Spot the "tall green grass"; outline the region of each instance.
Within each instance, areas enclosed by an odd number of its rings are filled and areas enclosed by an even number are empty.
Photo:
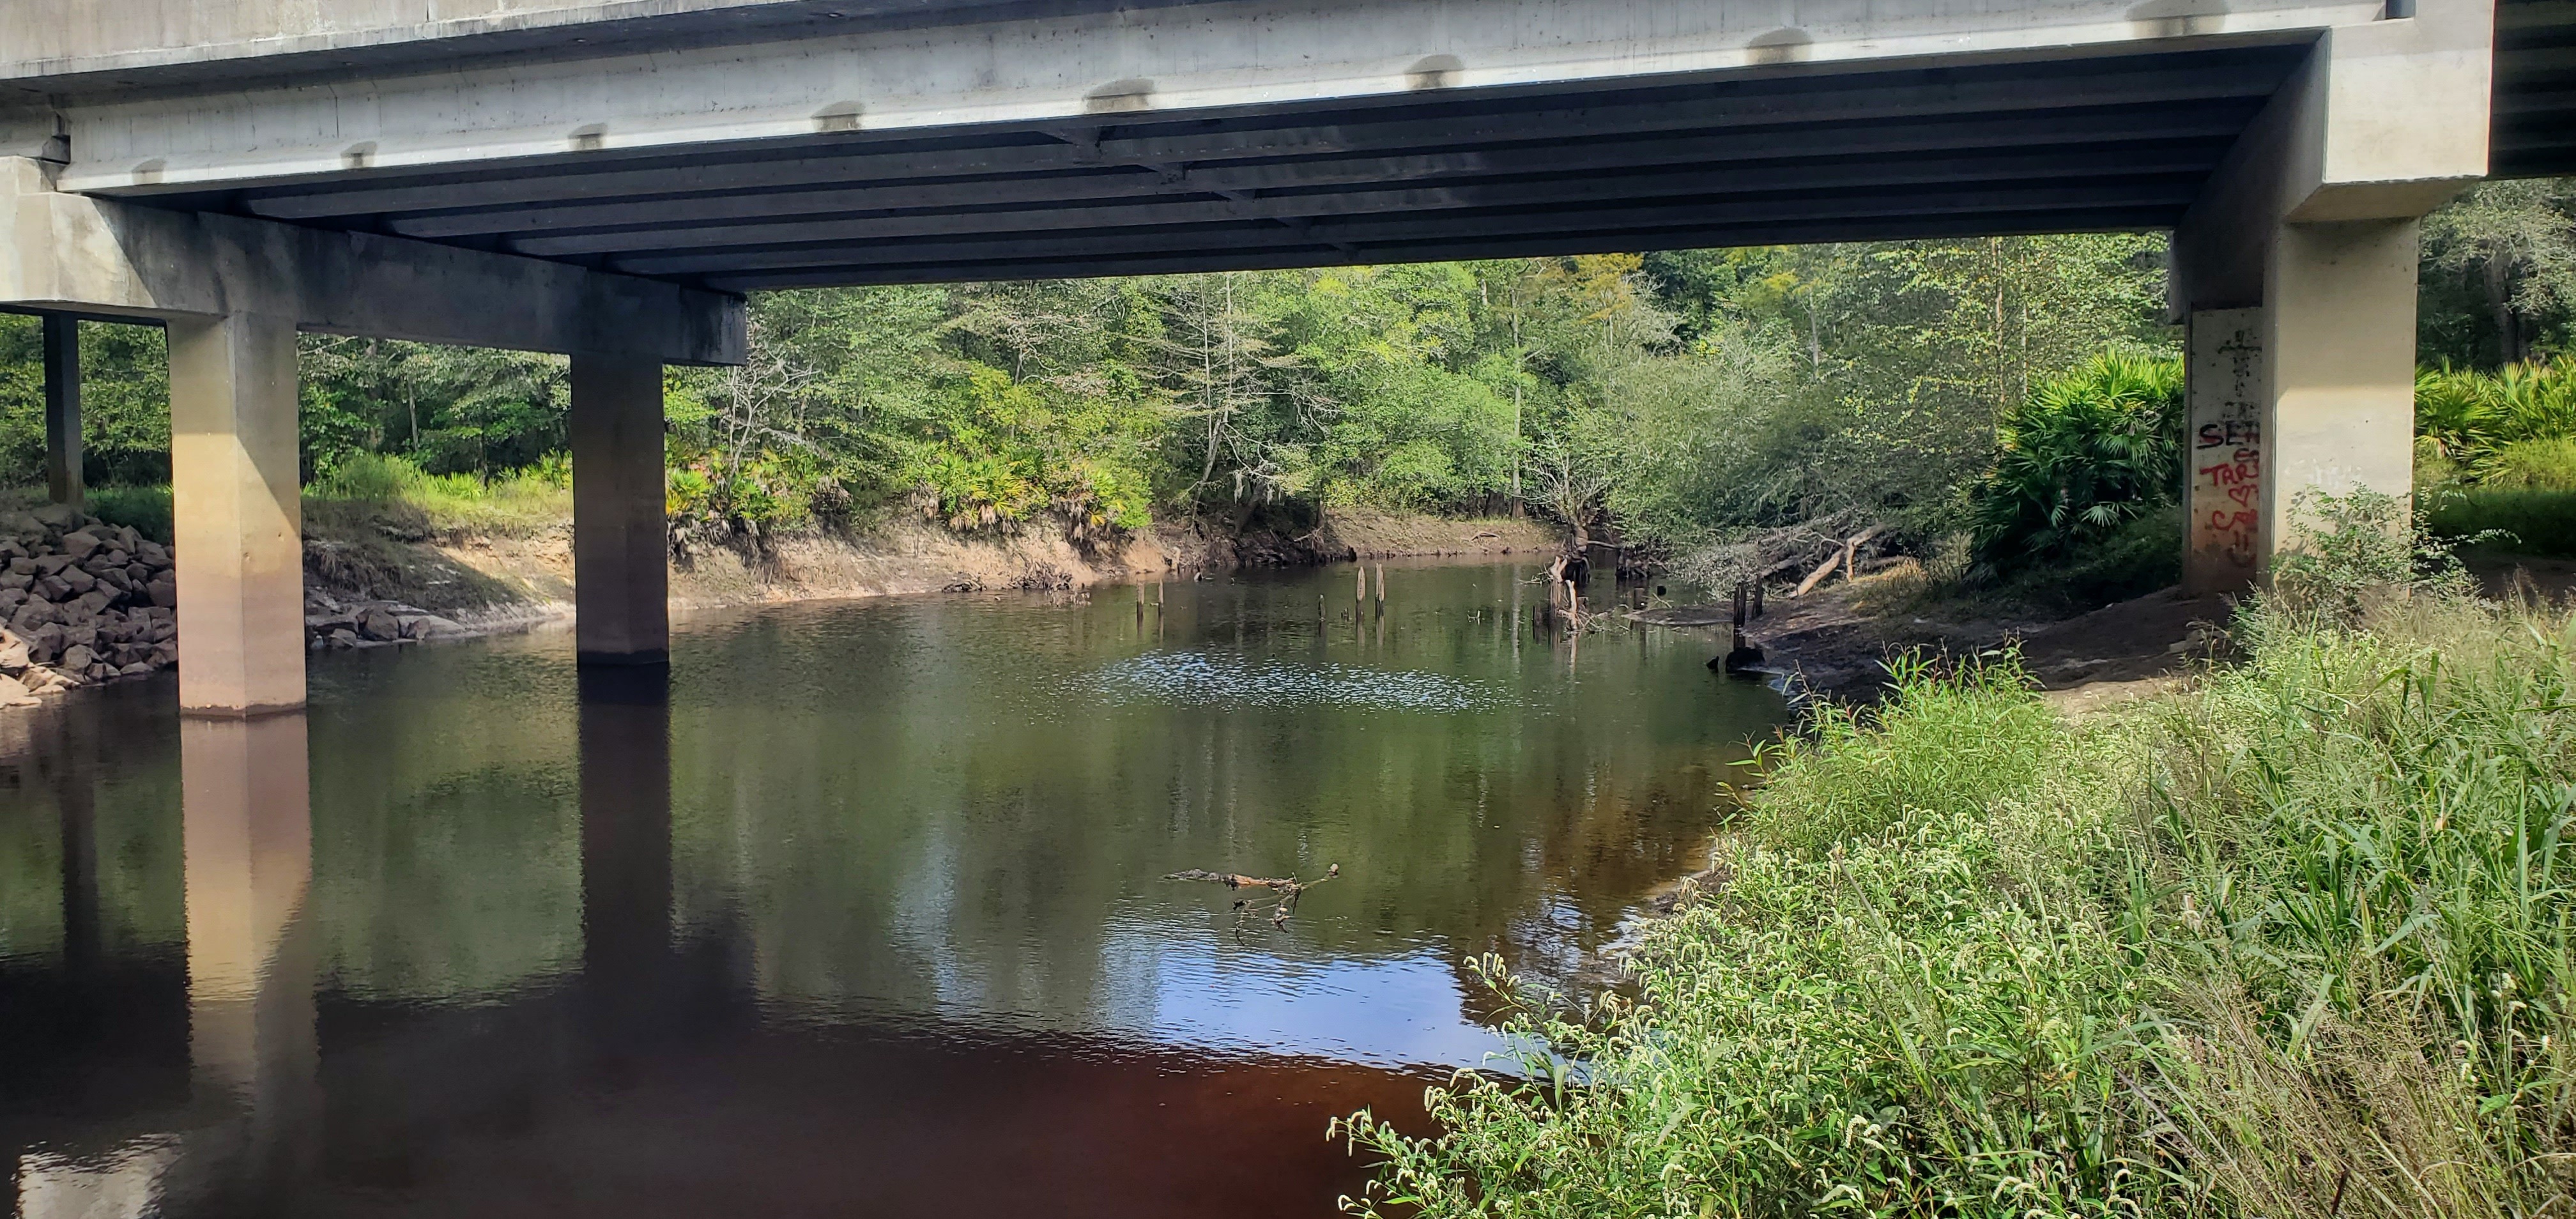
[[[1714,893],[1648,933],[1636,959],[1639,1001],[1597,1000],[1578,1016],[1561,1001],[1519,993],[1520,1029],[1581,1069],[1529,1062],[1529,1083],[1466,1073],[1429,1096],[1444,1133],[1413,1139],[1357,1114],[1343,1132],[1382,1168],[1359,1213],[1432,1215],[1947,1215],[2540,1216],[2576,1207],[2576,1096],[2570,1093],[2571,819],[2576,819],[2576,623],[2563,610],[2491,607],[2431,589],[2372,598],[2355,618],[2257,606],[2236,632],[2248,655],[2179,697],[2075,723],[2046,709],[2006,662],[1947,671],[1909,667],[1883,711],[1828,713],[1811,736],[1789,743],[1729,841],[1728,872]]]
[[[533,467],[486,480],[467,474],[431,475],[402,456],[359,451],[348,455],[306,487],[307,511],[329,522],[352,516],[370,516],[389,532],[455,536],[467,535],[528,536],[568,522],[571,516],[570,462],[559,454]]]
[[[569,522],[572,512],[569,461],[559,455],[530,468],[485,481],[468,474],[431,475],[401,456],[358,452],[303,488],[304,508],[308,523],[320,529],[344,528],[368,531],[404,540],[467,536],[530,536]],[[83,509],[112,524],[131,525],[146,536],[165,543],[172,541],[172,499],[168,485],[87,487]],[[33,508],[46,502],[43,488],[21,488],[0,493],[0,507]]]

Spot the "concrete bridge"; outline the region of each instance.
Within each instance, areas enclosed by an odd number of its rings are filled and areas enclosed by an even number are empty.
[[[1767,243],[2158,228],[2174,231],[2173,312],[2189,321],[2195,447],[2190,580],[2206,588],[2247,582],[2289,537],[2299,491],[2410,487],[2416,219],[2487,173],[2576,173],[2576,4],[2565,0],[1638,0],[1025,0],[32,0],[0,15],[0,307],[48,312],[61,354],[79,316],[162,321],[170,334],[184,710],[238,716],[303,703],[294,336],[299,329],[570,354],[580,649],[586,661],[660,661],[665,654],[660,367],[742,358],[742,292],[774,287],[1123,274]],[[77,388],[66,374],[53,390],[59,494],[77,494]]]

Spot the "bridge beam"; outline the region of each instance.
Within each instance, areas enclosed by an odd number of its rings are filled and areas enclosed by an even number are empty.
[[[2415,16],[2327,31],[2303,66],[2252,124],[2187,213],[2174,235],[2170,306],[2189,333],[2186,587],[2201,592],[2240,590],[2261,580],[2276,557],[2303,544],[2315,521],[2312,497],[2368,489],[2403,498],[2411,495],[2417,220],[2485,174],[2487,121],[2493,17],[2484,0],[2424,0]]]
[[[745,342],[741,299],[561,264],[358,233],[332,232],[213,214],[172,212],[52,191],[44,166],[27,158],[0,158],[0,307],[163,322],[169,335],[183,712],[240,717],[302,707],[305,697],[296,333],[305,330],[576,355],[576,433],[615,437],[604,462],[577,457],[581,533],[604,534],[615,554],[644,553],[640,535],[651,532],[652,571],[626,570],[601,582],[633,625],[616,633],[620,653],[660,649],[661,607],[631,604],[646,584],[661,589],[660,365],[739,362]],[[621,369],[609,394],[584,394],[584,366]],[[602,537],[576,538],[577,553],[599,552]]]

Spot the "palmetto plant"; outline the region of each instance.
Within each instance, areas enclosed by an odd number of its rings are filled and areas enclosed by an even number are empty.
[[[2550,360],[2508,365],[2494,374],[2445,367],[2420,370],[2416,385],[2416,425],[2419,436],[2430,438],[2441,455],[2474,467],[2504,446],[2527,441],[2576,437],[2576,358],[2563,355]]]
[[[2131,518],[2175,498],[2183,407],[2183,372],[2179,361],[2111,351],[2041,385],[2025,403],[2007,412],[1997,423],[1999,451],[1995,465],[1971,492],[1977,558],[1990,567],[2007,570],[2105,537]]]

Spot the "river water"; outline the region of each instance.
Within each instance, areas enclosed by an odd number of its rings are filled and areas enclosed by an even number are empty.
[[[1104,590],[807,604],[695,617],[676,630],[670,671],[577,674],[567,632],[313,657],[311,711],[244,725],[178,720],[168,677],[96,691],[0,722],[0,1140],[19,1216],[1325,1215],[1366,1171],[1324,1135],[1328,1118],[1365,1106],[1419,1129],[1421,1086],[1498,1048],[1466,958],[1489,950],[1569,984],[1655,885],[1699,867],[1741,759],[1786,716],[1773,692],[1709,673],[1707,636],[1650,629],[1565,641],[1537,628],[1532,565],[1388,566],[1386,612],[1355,611],[1351,567]],[[1184,868],[1317,879],[1282,926],[1260,892],[1164,878]]]

